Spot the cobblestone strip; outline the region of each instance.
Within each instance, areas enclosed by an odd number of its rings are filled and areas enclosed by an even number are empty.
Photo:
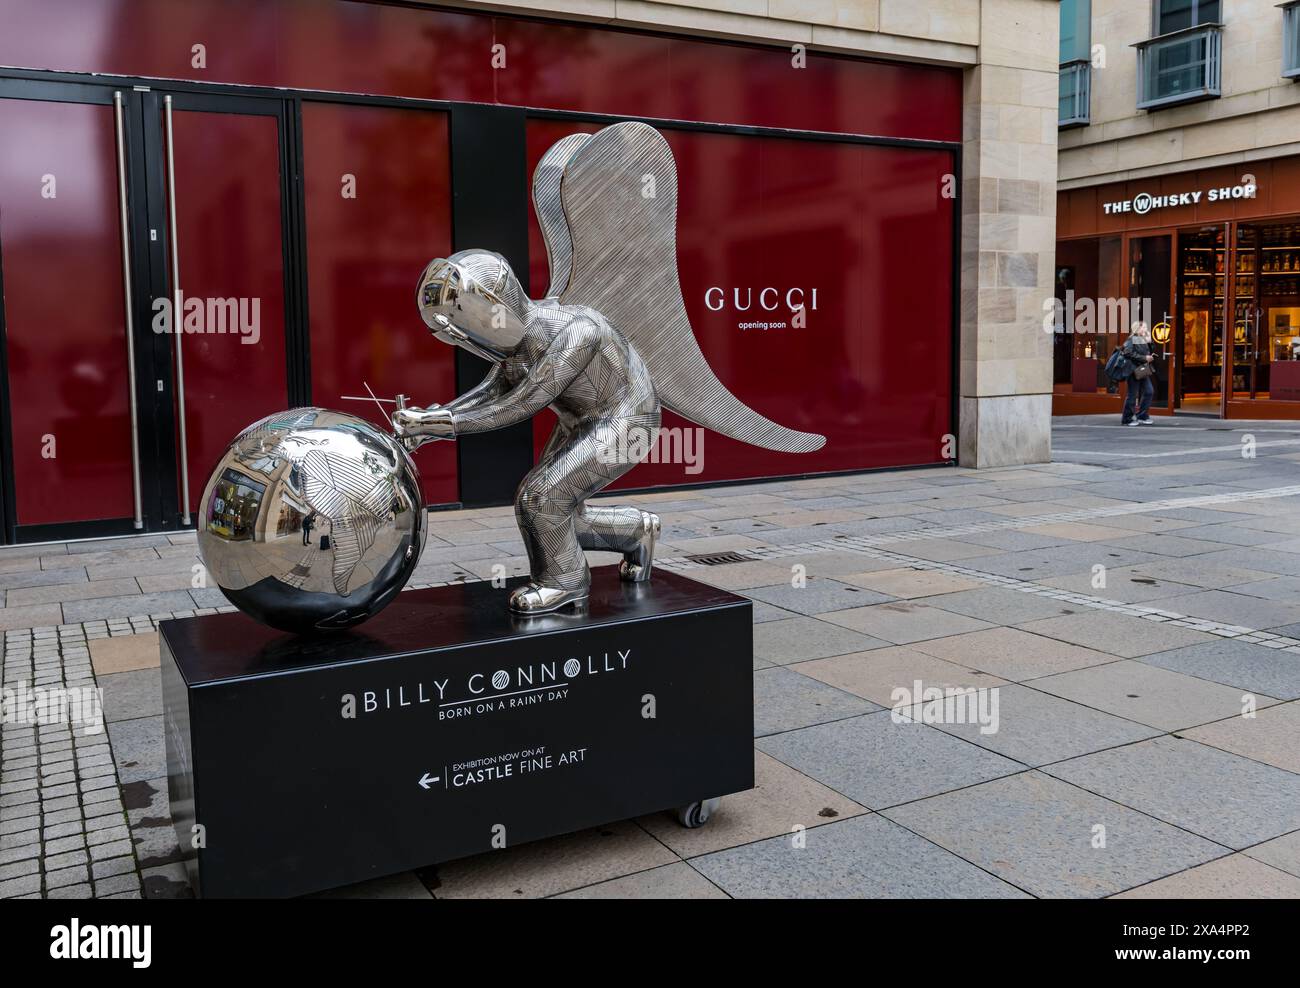
[[[5,632],[0,682],[6,715],[0,723],[0,898],[45,897],[53,898],[140,897],[140,886],[132,840],[91,663],[85,631],[78,625],[60,628]],[[51,698],[74,691],[94,705],[81,710],[97,714],[96,721],[73,723],[64,704]]]

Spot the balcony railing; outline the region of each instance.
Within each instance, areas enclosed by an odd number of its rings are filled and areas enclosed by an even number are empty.
[[[1280,5],[1283,11],[1283,46],[1282,75],[1287,78],[1300,80],[1300,0],[1293,0]]]
[[[1088,59],[1079,59],[1060,65],[1059,85],[1058,126],[1062,128],[1087,125],[1090,121],[1090,97],[1091,65]]]
[[[1150,109],[1221,96],[1221,78],[1222,24],[1210,23],[1180,30],[1137,43],[1138,69],[1138,109]]]

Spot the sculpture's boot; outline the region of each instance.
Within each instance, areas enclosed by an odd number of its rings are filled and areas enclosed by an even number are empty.
[[[630,582],[642,582],[650,580],[655,546],[661,527],[660,518],[656,513],[641,511],[642,520],[637,547],[624,553],[624,558],[619,567],[621,579]]]
[[[530,582],[513,591],[510,596],[509,605],[512,611],[522,614],[540,614],[549,613],[565,607],[585,601],[589,595],[589,585],[571,589],[563,589]]]

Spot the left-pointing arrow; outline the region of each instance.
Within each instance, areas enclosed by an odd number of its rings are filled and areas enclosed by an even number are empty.
[[[430,776],[428,772],[425,772],[419,781],[419,785],[424,789],[428,790],[432,784],[440,781],[440,777]]]

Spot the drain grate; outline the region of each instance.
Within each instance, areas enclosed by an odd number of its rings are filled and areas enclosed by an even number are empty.
[[[687,555],[687,559],[695,563],[708,566],[714,566],[755,561],[754,557],[748,556],[735,551]]]

